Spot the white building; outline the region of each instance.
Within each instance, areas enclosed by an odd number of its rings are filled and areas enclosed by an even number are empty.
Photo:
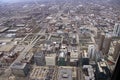
[[[77,51],[73,51],[72,49],[70,56],[70,62],[74,62],[78,61],[78,57],[79,59],[78,55],[79,56]]]
[[[87,68],[87,74],[89,75],[84,75],[84,79],[87,80],[95,80],[94,70],[92,66],[90,65],[84,65],[83,68],[83,72],[85,68],[86,70]]]
[[[90,59],[94,59],[95,57],[95,49],[96,51],[95,45],[89,45],[88,48],[88,56]]]
[[[55,66],[56,64],[56,54],[47,54],[45,57],[46,65],[49,66]]]
[[[113,36],[120,36],[120,23],[116,23],[114,27],[113,34]]]

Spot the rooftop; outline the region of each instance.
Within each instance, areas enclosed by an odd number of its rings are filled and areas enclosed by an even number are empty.
[[[74,80],[72,79],[77,77],[77,76],[76,72],[77,74],[76,69],[76,67],[66,66],[60,66],[58,69],[58,76],[57,80]]]
[[[26,65],[26,63],[19,63],[18,62],[14,63],[12,66],[11,64],[11,69],[24,69],[24,68]]]
[[[0,47],[0,51],[10,52],[13,48],[15,46],[11,44],[6,44],[8,45],[4,45]]]
[[[72,69],[68,68],[62,68],[62,67],[58,69],[58,80],[73,80],[72,77]]]
[[[44,66],[35,66],[32,71],[30,75],[30,79],[33,79],[38,80],[36,79],[41,80],[46,80],[47,79],[54,80],[53,77],[54,79],[55,73],[55,67],[50,67],[46,66],[42,67]]]

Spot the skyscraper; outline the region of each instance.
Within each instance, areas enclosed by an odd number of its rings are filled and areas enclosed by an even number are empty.
[[[95,46],[93,45],[89,45],[88,48],[88,57],[92,59],[96,58],[95,57]]]
[[[103,43],[103,49],[102,50],[103,54],[108,54],[109,51],[112,38],[110,35],[106,35]]]
[[[113,73],[112,76],[111,80],[118,80],[120,75],[120,55],[119,55],[117,60],[115,68]]]
[[[115,36],[120,36],[120,23],[116,23],[114,27],[113,34]]]
[[[115,46],[113,57],[115,61],[116,61],[116,60],[118,57],[120,53],[120,41],[118,41]]]
[[[99,45],[99,51],[101,51],[103,46],[104,38],[105,40],[105,36],[102,32],[100,36],[100,41],[98,47]]]

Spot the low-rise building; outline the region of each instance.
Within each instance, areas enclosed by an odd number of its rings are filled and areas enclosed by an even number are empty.
[[[16,62],[12,64],[11,67],[12,74],[16,76],[27,76],[29,71],[29,65],[26,63],[22,63]]]
[[[56,64],[56,54],[47,54],[45,57],[46,65],[49,66],[55,66]]]
[[[51,67],[43,66],[35,66],[32,71],[30,75],[30,80],[56,80],[56,67],[52,67],[51,65]]]
[[[58,75],[57,80],[78,80],[76,79],[77,77],[76,68],[74,67],[66,66],[62,66],[58,68]]]
[[[84,77],[85,80],[95,80],[94,70],[91,65],[83,65],[83,69]]]

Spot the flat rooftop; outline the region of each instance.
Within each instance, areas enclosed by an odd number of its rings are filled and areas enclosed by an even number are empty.
[[[11,69],[24,69],[24,68],[26,65],[26,63],[19,63],[18,62],[14,63],[11,67]]]
[[[34,66],[34,67],[30,75],[30,79],[33,80],[47,80],[45,79],[49,80],[47,79],[52,80],[53,80],[53,78],[55,74],[55,67],[41,66]],[[51,78],[50,79],[50,77],[51,77]]]
[[[74,67],[66,66],[62,66],[58,68],[58,76],[57,80],[74,80],[72,79],[76,77],[76,68]]]
[[[0,51],[3,52],[1,51],[10,52],[14,47],[14,45],[10,44],[6,44],[8,45],[4,45],[0,47]]]

